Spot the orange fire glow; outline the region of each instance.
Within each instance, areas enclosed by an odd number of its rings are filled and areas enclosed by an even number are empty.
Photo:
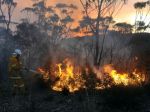
[[[72,61],[68,59],[65,59],[62,63],[56,64],[55,65],[55,69],[56,67],[54,74],[56,79],[52,85],[51,84],[51,88],[55,91],[62,91],[65,89],[66,89],[70,92],[73,92],[81,90],[79,89],[87,88],[85,85],[86,80],[83,78],[83,74],[81,69],[79,68],[81,67],[75,67]],[[114,68],[110,65],[106,65],[99,70],[98,70],[93,67],[93,70],[95,74],[99,80],[100,81],[95,84],[95,89],[101,89],[110,88],[113,86],[120,86],[118,85],[127,86],[139,86],[143,84],[141,83],[145,81],[145,75],[137,72],[137,70],[135,70],[131,73],[118,73],[117,70],[113,69]],[[40,73],[43,74],[43,79],[46,81],[50,79],[50,77],[49,73],[40,68],[39,69]],[[85,66],[85,70],[87,69]],[[90,74],[89,72],[88,74]]]
[[[106,65],[105,67],[104,65],[104,72],[109,74],[109,75],[113,80],[115,85],[122,85],[126,86],[131,85],[139,85],[143,82],[145,81],[145,77],[144,76],[146,75],[139,73],[137,73],[136,69],[131,73],[118,73],[117,70],[113,69],[110,65]]]
[[[79,90],[80,89],[85,87],[84,85],[85,81],[82,77],[81,75],[81,71],[76,67],[76,70],[73,64],[69,59],[65,59],[63,62],[63,63],[56,64],[56,70],[54,74],[55,74],[57,80],[54,83],[51,87],[53,90],[58,91],[63,91],[65,89],[69,90],[69,92],[74,92]],[[47,77],[48,73],[44,71],[41,68],[40,71],[43,75],[44,73],[43,77],[44,81],[46,79],[47,81]]]

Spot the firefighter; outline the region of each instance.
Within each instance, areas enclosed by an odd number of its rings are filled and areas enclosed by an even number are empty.
[[[11,87],[13,94],[20,94],[21,92],[23,93],[25,92],[24,81],[22,75],[22,71],[21,73],[22,69],[22,64],[20,59],[21,55],[22,54],[20,49],[15,49],[15,51],[11,56],[9,60],[9,78],[11,83]]]

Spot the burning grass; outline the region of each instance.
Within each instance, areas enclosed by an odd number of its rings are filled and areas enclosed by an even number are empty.
[[[46,70],[43,68],[38,68],[38,70],[43,76],[44,81],[49,82],[47,81],[52,81],[51,88],[55,91],[62,91],[65,89],[72,93],[73,92],[78,91],[81,89],[88,89],[88,84],[92,85],[90,84],[92,83],[88,80],[91,75],[93,75],[96,77],[89,79],[92,80],[93,80],[94,84],[93,89],[103,89],[110,88],[114,86],[125,86],[123,87],[130,86],[141,86],[142,84],[145,80],[145,75],[141,73],[137,72],[137,70],[136,69],[129,73],[127,72],[120,73],[116,70],[114,69],[112,65],[106,65],[98,69],[96,67],[90,68],[92,70],[89,70],[89,66],[88,69],[86,66],[84,69],[79,66],[75,66],[73,62],[71,60],[67,59],[65,59],[62,63],[54,64],[53,67],[53,72],[50,72],[50,70]],[[93,73],[89,72],[92,71]],[[51,80],[54,79],[53,81]],[[86,72],[83,72],[84,71]]]

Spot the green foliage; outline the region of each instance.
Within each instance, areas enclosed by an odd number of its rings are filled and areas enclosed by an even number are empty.
[[[117,23],[114,25],[114,29],[115,27],[119,32],[124,33],[132,33],[133,27],[132,25],[124,22],[122,23]]]
[[[42,57],[50,52],[48,52],[49,50],[49,41],[46,40],[48,40],[48,36],[47,34],[42,32],[36,25],[27,23],[22,23],[17,26],[17,31],[15,36],[14,37],[15,42],[17,43],[17,47],[22,48],[23,50],[23,54],[24,52],[23,58],[25,62],[25,65],[30,66],[26,64],[32,63],[32,67],[35,67],[33,66],[37,65],[42,62],[43,58]],[[32,62],[29,62],[30,61]]]
[[[147,3],[148,2],[138,2],[134,4],[134,8],[137,9],[141,9],[146,7]]]
[[[148,0],[149,1],[141,2],[136,2],[134,5],[134,7],[136,10],[135,25],[135,32],[144,32],[149,28],[150,22],[148,16],[149,18],[149,13],[150,1]],[[148,9],[146,12],[146,7]]]

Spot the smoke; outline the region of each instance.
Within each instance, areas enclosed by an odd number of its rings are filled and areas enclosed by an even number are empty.
[[[75,66],[80,66],[84,67],[89,66],[94,69],[94,65],[93,60],[94,59],[93,54],[93,49],[95,38],[92,36],[84,36],[86,37],[74,38],[64,38],[58,41],[56,45],[53,46],[52,44],[50,45],[49,46],[47,53],[45,51],[45,55],[43,55],[44,62],[41,63],[45,63],[49,62],[53,63],[57,63],[61,62],[67,58],[71,59],[74,63]],[[100,66],[103,66],[107,64],[111,64],[115,66],[119,66],[121,70],[121,68],[126,68],[127,65],[126,65],[131,57],[131,50],[130,46],[127,45],[129,44],[131,37],[131,35],[126,35],[120,34],[116,32],[113,32],[109,31],[105,39],[103,55],[102,56],[102,65]],[[99,38],[100,44],[102,41],[102,37]],[[47,44],[49,44],[48,42]]]

